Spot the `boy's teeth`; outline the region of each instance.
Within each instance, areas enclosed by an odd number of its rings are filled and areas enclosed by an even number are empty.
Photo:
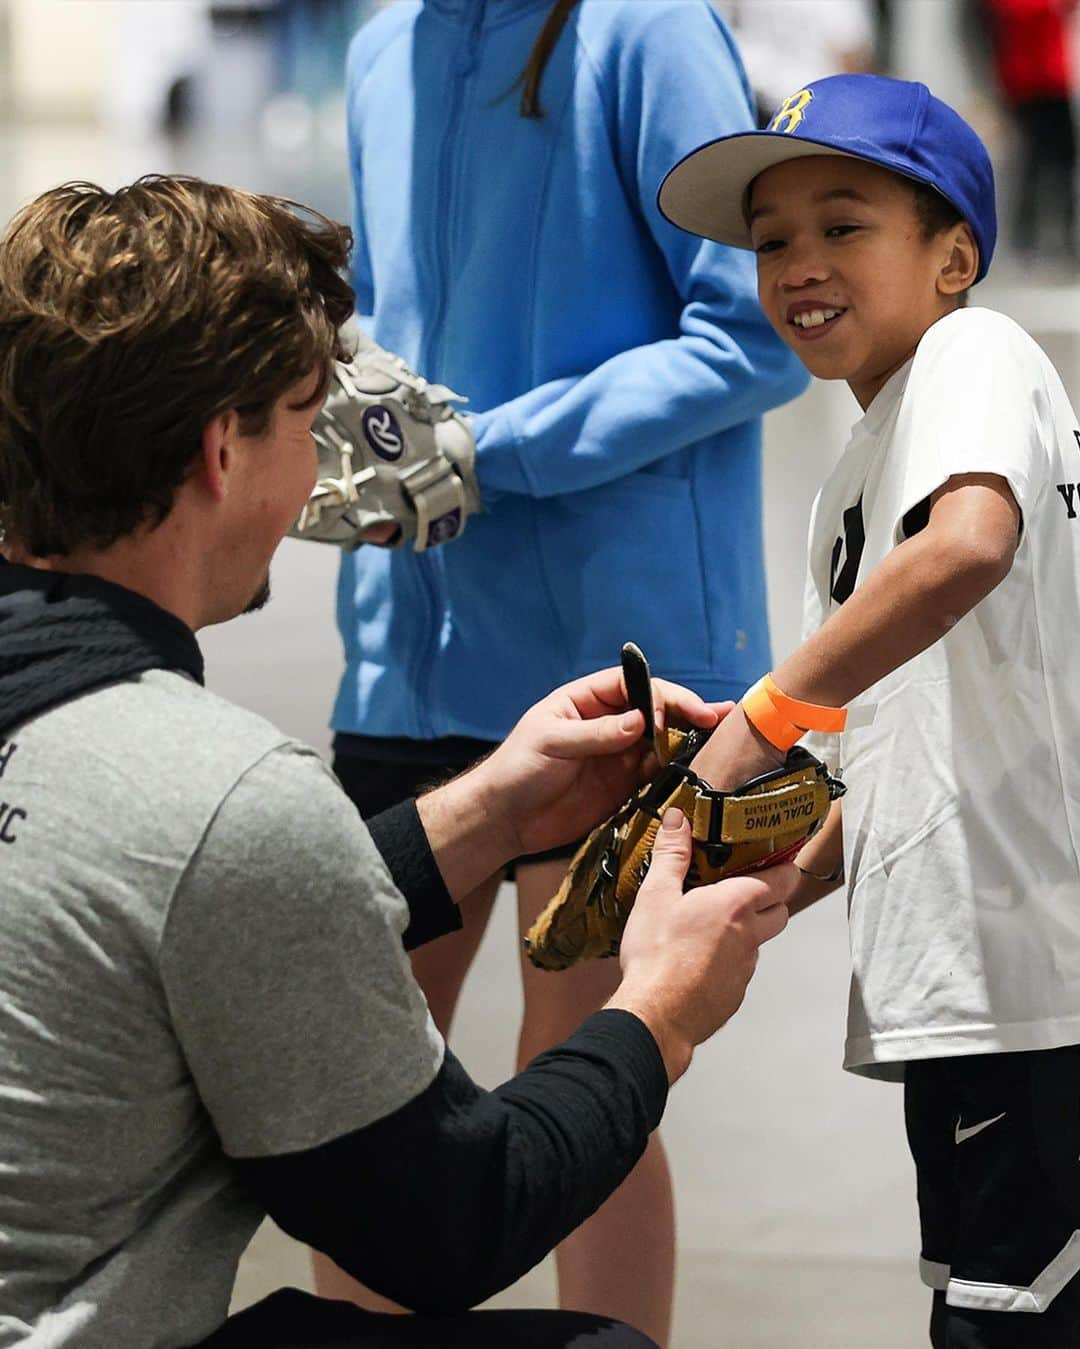
[[[806,328],[821,325],[828,319],[838,316],[841,311],[837,309],[815,309],[794,316],[793,321],[796,325]]]

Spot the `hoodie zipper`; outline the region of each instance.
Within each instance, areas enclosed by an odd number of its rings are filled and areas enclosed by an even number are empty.
[[[439,155],[440,170],[433,201],[445,203],[445,209],[438,213],[436,227],[436,296],[421,372],[430,377],[438,377],[439,365],[444,347],[443,331],[448,301],[450,255],[450,237],[456,218],[460,153],[460,128],[466,88],[478,62],[478,49],[488,0],[469,0],[461,30],[461,36],[453,55],[450,109]],[[442,560],[426,554],[416,556],[417,570],[428,601],[430,620],[415,686],[420,694],[416,712],[421,739],[433,739],[436,733],[428,710],[432,707],[432,686],[437,655],[442,635],[442,619],[445,608],[445,587]]]

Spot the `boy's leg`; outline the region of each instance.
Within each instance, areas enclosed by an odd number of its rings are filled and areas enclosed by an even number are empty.
[[[936,1288],[931,1329],[933,1349],[1057,1349],[1080,1343],[1080,1045],[1054,1050],[970,1056],[908,1064],[906,1090],[908,1132],[918,1176],[924,1279]]]
[[[447,1316],[388,1316],[365,1311],[348,1302],[327,1301],[293,1289],[283,1289],[233,1317],[196,1349],[509,1349],[652,1349],[657,1346],[639,1331],[609,1320],[571,1313],[535,1311],[473,1312]]]

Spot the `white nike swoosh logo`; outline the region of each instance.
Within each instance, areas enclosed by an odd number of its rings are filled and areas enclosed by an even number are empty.
[[[1003,1118],[1007,1112],[1001,1112],[1001,1114],[966,1128],[962,1128],[958,1119],[955,1132],[955,1144],[960,1144],[974,1136]]]

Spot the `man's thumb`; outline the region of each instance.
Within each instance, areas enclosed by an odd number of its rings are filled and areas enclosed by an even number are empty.
[[[689,823],[682,811],[675,807],[669,807],[665,812],[654,840],[649,873],[650,877],[659,870],[663,875],[677,877],[680,881],[685,877],[691,857],[691,831]]]

